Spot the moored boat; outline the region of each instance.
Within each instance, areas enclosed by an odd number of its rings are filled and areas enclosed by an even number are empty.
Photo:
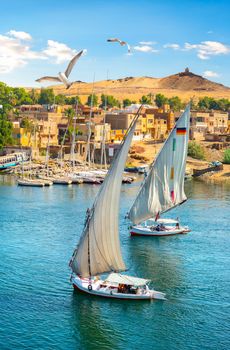
[[[43,181],[36,180],[32,179],[17,179],[17,182],[19,186],[36,187],[44,187],[45,185]]]

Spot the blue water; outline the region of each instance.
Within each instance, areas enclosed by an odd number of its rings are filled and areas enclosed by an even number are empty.
[[[188,202],[175,210],[173,215],[180,216],[182,222],[189,225],[193,232],[186,235],[162,238],[130,238],[124,216],[132,202],[139,185],[139,182],[122,186],[121,216],[120,224],[122,249],[126,263],[130,269],[129,273],[152,279],[155,288],[167,293],[168,300],[164,302],[143,302],[108,300],[91,297],[74,292],[69,281],[68,261],[81,233],[86,208],[91,204],[99,187],[84,185],[67,187],[57,186],[50,188],[29,188],[17,187],[9,177],[0,177],[0,349],[154,349],[158,350],[205,349],[230,349],[229,323],[230,260],[229,256],[230,236],[230,187],[210,185],[191,181],[186,184],[186,191],[189,198]]]

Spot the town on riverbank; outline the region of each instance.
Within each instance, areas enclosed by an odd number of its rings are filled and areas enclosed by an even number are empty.
[[[126,98],[119,100],[112,95],[91,93],[83,104],[79,95],[67,96],[63,94],[55,94],[54,90],[50,88],[38,90],[33,89],[13,88],[1,83],[0,106],[1,127],[0,134],[0,157],[6,157],[21,151],[29,162],[23,170],[32,171],[31,163],[34,169],[41,167],[44,176],[44,168],[53,174],[65,174],[75,167],[75,171],[106,168],[116,153],[141,104],[143,104],[135,132],[127,163],[127,168],[146,166],[150,164],[168,136],[186,104],[177,96],[168,98],[161,93],[143,95],[137,102]],[[190,157],[187,162],[187,173],[191,175],[198,170],[207,174],[201,178],[216,179],[220,181],[228,181],[229,177],[230,149],[230,119],[229,115],[230,101],[226,99],[217,99],[205,97],[191,99],[190,141],[188,153]],[[1,158],[2,170],[7,171],[7,158]],[[226,163],[220,168],[216,162]],[[23,169],[17,168],[16,172],[21,174]],[[192,74],[187,70],[184,75]]]

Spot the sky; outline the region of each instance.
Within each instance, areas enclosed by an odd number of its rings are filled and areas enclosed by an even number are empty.
[[[42,87],[35,80],[45,75],[57,76],[58,72],[64,72],[69,61],[78,51],[84,49],[85,53],[79,60],[71,73],[70,80],[74,81],[79,80],[89,82],[96,80],[114,79],[133,76],[143,76],[162,77],[180,72],[187,67],[194,73],[201,75],[211,80],[230,86],[230,72],[229,68],[230,54],[230,2],[226,0],[176,0],[172,1],[146,0],[86,1],[70,0],[41,0],[37,1],[25,0],[0,0],[1,7],[0,18],[0,80],[12,86],[27,86]],[[129,43],[132,52],[128,53],[127,46],[122,46],[118,43],[108,43],[107,38],[118,38]],[[41,84],[48,87],[49,82]]]

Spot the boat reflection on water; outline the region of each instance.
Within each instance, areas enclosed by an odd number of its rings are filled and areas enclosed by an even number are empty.
[[[184,266],[180,254],[177,253],[176,246],[180,239],[174,236],[170,236],[166,239],[158,238],[151,239],[151,237],[140,237],[137,239],[131,239],[128,249],[130,261],[129,265],[131,269],[138,270],[138,273],[144,276],[148,276],[152,281],[154,288],[165,291],[167,299],[172,299],[172,297],[176,296],[176,290],[182,286],[185,283],[184,278]]]
[[[120,304],[125,304],[117,300],[101,299],[96,297],[90,298],[86,295],[78,292],[74,290],[72,296],[71,311],[72,309],[72,322],[74,333],[73,335],[77,342],[76,348],[83,349],[104,349],[102,348],[111,349],[115,349],[120,348],[118,343],[122,342],[123,335],[118,329],[118,327],[114,327],[115,324],[113,314],[110,307],[114,307],[114,302],[116,303],[118,308],[120,308]],[[107,303],[109,303],[109,308]]]

